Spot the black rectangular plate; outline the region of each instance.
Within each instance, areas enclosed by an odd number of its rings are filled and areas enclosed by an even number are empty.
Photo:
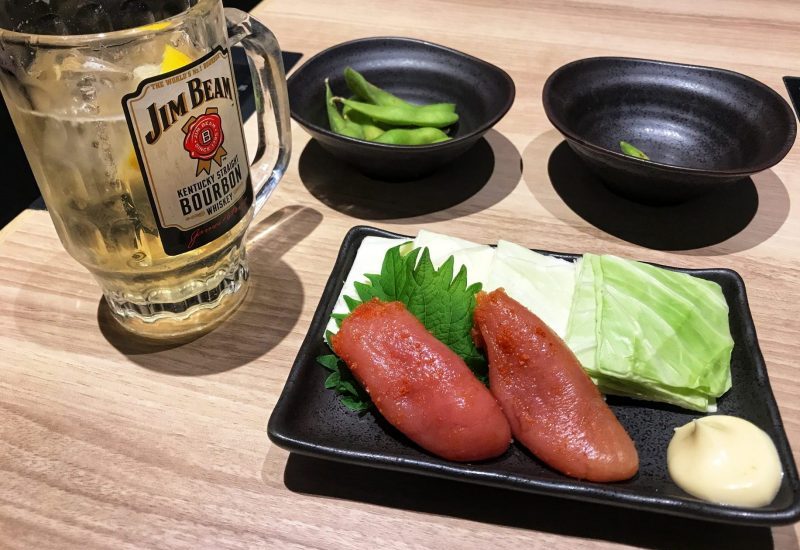
[[[784,471],[784,478],[779,492],[771,505],[756,509],[723,506],[699,500],[685,493],[672,482],[667,472],[666,451],[674,429],[701,415],[670,406],[609,396],[608,403],[637,446],[641,467],[636,477],[624,482],[601,484],[569,478],[547,467],[516,443],[498,458],[477,463],[455,463],[433,456],[415,445],[376,413],[356,414],[344,408],[334,391],[323,388],[327,371],[316,362],[316,357],[331,352],[323,341],[325,327],[362,240],[367,236],[405,237],[375,228],[359,226],[351,229],[345,238],[306,337],[299,351],[281,396],[269,420],[268,435],[277,445],[294,452],[351,463],[543,494],[715,521],[757,525],[775,525],[795,522],[800,516],[800,487],[797,471],[767,375],[766,368],[758,343],[742,279],[736,272],[725,269],[671,269],[714,281],[720,285],[730,308],[730,327],[735,344],[731,358],[732,388],[718,402],[719,414],[735,415],[749,420],[768,433],[776,445]],[[574,260],[578,255],[540,251],[563,259]]]

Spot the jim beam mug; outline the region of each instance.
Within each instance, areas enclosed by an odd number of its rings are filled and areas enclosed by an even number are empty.
[[[208,331],[230,314],[244,297],[249,279],[243,237],[256,212],[264,205],[286,169],[291,145],[287,92],[279,45],[269,30],[240,10],[224,9],[220,0],[200,0],[196,3],[112,0],[64,0],[60,2],[33,0],[0,9],[0,83],[2,93],[59,236],[67,251],[94,275],[115,318],[128,330],[150,338],[178,339]],[[240,42],[248,55],[256,99],[259,141],[255,161],[249,164],[231,58],[231,47]],[[89,29],[105,32],[71,34]]]

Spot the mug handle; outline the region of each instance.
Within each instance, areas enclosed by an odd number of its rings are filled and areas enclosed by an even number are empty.
[[[224,8],[228,34],[228,48],[241,42],[247,55],[253,84],[258,124],[258,147],[250,169],[254,184],[255,198],[254,216],[260,211],[286,171],[291,151],[290,111],[284,69],[279,45],[273,33],[265,26],[245,12],[232,8]],[[269,124],[266,106],[267,102],[271,107],[274,125]],[[269,134],[267,128],[274,128]]]

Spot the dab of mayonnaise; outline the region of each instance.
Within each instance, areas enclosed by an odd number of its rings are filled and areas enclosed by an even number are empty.
[[[667,451],[667,457],[669,474],[677,485],[693,496],[716,503],[746,507],[760,507],[770,504],[779,490],[783,474],[778,454],[774,444],[766,433],[748,421],[732,416],[714,415],[698,419],[676,429]]]

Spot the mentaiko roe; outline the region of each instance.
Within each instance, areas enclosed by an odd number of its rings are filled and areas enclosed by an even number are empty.
[[[514,438],[552,468],[573,477],[601,482],[619,481],[632,477],[638,470],[638,454],[632,441],[572,352],[560,338],[537,316],[505,293],[501,288],[490,293],[479,292],[474,313],[474,324],[481,336],[475,339],[486,349],[489,361],[489,378],[491,391],[499,402],[511,426]]]
[[[425,329],[423,324],[399,302],[384,302],[374,299],[360,305],[344,320],[338,333],[330,339],[335,353],[344,360],[357,380],[364,386],[378,410],[391,424],[424,449],[445,459],[456,461],[477,461],[500,456],[508,447],[511,440],[511,429],[498,403],[489,391],[473,374],[461,358]]]

